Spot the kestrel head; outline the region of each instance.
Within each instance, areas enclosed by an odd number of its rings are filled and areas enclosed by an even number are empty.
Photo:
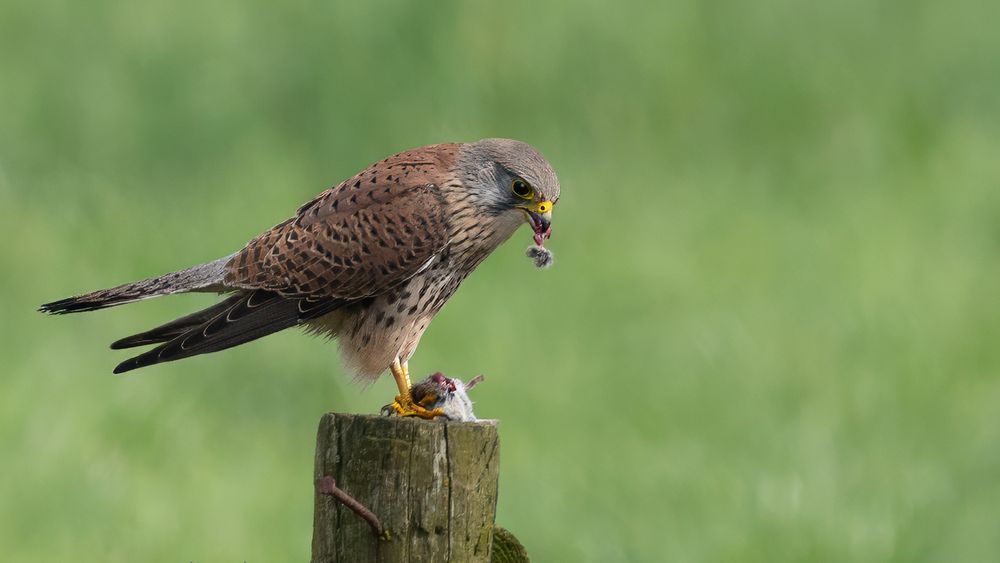
[[[502,221],[515,224],[526,221],[531,225],[536,243],[540,245],[551,233],[552,210],[560,195],[560,183],[552,167],[541,154],[528,144],[510,139],[491,138],[463,145],[458,158],[458,167],[466,187],[486,215]]]

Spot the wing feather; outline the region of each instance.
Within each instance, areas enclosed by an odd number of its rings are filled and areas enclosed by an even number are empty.
[[[184,331],[174,331],[166,342],[146,352],[122,362],[115,368],[114,373],[121,373],[142,367],[222,350],[280,331],[329,312],[343,305],[340,301],[330,299],[314,303],[304,310],[299,304],[305,299],[288,299],[272,292],[253,290],[233,297],[223,302],[224,308],[214,307],[205,311],[215,313],[211,317],[207,317],[200,323],[188,324]]]
[[[351,179],[321,194],[298,210],[297,215],[257,237],[231,259],[226,268],[225,285],[236,288],[266,290],[285,297],[352,301],[370,297],[393,287],[415,275],[448,244],[448,217],[440,186],[453,179],[452,166],[454,152],[447,145],[443,151],[439,146],[397,155],[374,165]]]

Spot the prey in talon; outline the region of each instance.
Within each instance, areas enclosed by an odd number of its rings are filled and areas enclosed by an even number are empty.
[[[230,348],[296,326],[339,340],[343,363],[357,379],[372,381],[388,370],[394,377],[399,393],[392,405],[396,415],[432,418],[445,415],[445,406],[414,399],[408,365],[430,323],[468,275],[525,222],[531,227],[534,244],[529,255],[540,268],[550,265],[553,258],[544,243],[552,234],[552,211],[560,196],[560,182],[550,164],[534,147],[516,140],[492,138],[474,142],[430,145],[390,155],[307,201],[292,216],[250,240],[242,249],[205,263],[146,279],[41,305],[40,311],[57,314],[92,311],[166,295],[191,292],[219,293],[218,303],[112,343],[113,350],[152,346],[117,365],[115,374]],[[518,302],[524,293],[497,289],[497,298]],[[277,188],[261,185],[245,187],[250,192]]]
[[[411,386],[410,394],[414,403],[434,414],[455,421],[476,421],[477,419],[473,411],[473,403],[467,392],[485,379],[482,375],[477,376],[466,382],[456,378],[449,378],[438,372]],[[401,407],[398,400],[380,409],[383,415],[406,415],[401,413]]]

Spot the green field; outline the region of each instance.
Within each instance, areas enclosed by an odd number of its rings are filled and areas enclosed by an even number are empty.
[[[560,173],[563,191],[554,219],[554,268],[537,272],[523,254],[531,239],[525,227],[470,278],[428,331],[410,367],[416,372],[488,377],[474,392],[479,416],[501,419],[502,457],[498,523],[517,533],[537,562],[895,561],[1000,562],[1000,3],[984,1],[704,2],[555,3],[257,2],[13,0],[0,4],[0,265],[0,559],[7,561],[304,561],[309,557],[315,425],[326,410],[374,412],[394,393],[390,377],[362,389],[340,368],[335,345],[290,331],[233,350],[113,377],[110,369],[127,355],[106,349],[110,342],[210,303],[211,296],[177,296],[86,315],[50,319],[33,311],[42,302],[199,263],[231,252],[318,192],[392,152],[431,143],[503,136],[530,141]]]

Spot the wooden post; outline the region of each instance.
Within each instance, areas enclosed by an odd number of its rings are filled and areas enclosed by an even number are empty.
[[[389,538],[380,540],[365,520],[331,495],[316,492],[312,549],[312,562],[490,562],[497,493],[499,462],[498,434],[495,424],[329,413],[320,420],[315,461],[315,482],[326,476],[333,477],[337,487],[366,507],[379,519]]]

